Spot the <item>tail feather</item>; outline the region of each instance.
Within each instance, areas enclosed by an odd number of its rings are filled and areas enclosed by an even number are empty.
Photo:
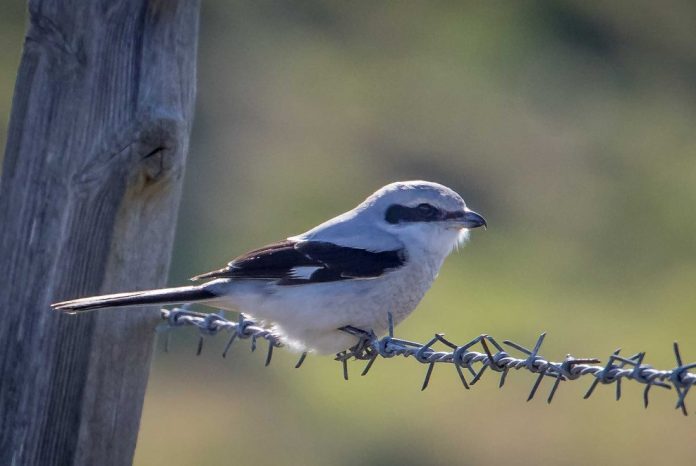
[[[52,304],[51,307],[55,310],[72,314],[110,307],[133,306],[138,306],[156,304],[175,304],[211,300],[218,296],[202,286],[185,286],[181,287],[141,291],[86,297]]]

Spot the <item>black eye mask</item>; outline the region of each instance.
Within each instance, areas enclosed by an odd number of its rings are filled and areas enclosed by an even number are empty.
[[[385,216],[385,220],[389,223],[394,224],[408,222],[428,222],[442,220],[444,217],[441,211],[435,207],[427,203],[423,203],[413,207],[396,204],[390,206],[387,210]]]

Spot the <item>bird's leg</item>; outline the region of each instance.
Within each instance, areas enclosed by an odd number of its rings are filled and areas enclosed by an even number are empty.
[[[371,359],[372,342],[377,338],[373,331],[366,331],[350,325],[339,328],[339,330],[360,338],[359,341],[352,347],[349,350],[356,359]]]

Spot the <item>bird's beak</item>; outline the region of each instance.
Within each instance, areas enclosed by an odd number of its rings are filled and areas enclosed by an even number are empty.
[[[447,220],[449,220],[461,228],[465,228],[470,229],[477,228],[483,226],[484,228],[487,227],[487,223],[485,219],[479,214],[469,209],[464,209],[466,210],[451,213],[447,215]]]

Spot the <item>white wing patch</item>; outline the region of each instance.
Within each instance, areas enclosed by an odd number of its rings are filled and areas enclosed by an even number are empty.
[[[291,269],[290,272],[290,276],[297,279],[304,279],[309,280],[312,274],[318,270],[324,268],[320,266],[299,266]]]

